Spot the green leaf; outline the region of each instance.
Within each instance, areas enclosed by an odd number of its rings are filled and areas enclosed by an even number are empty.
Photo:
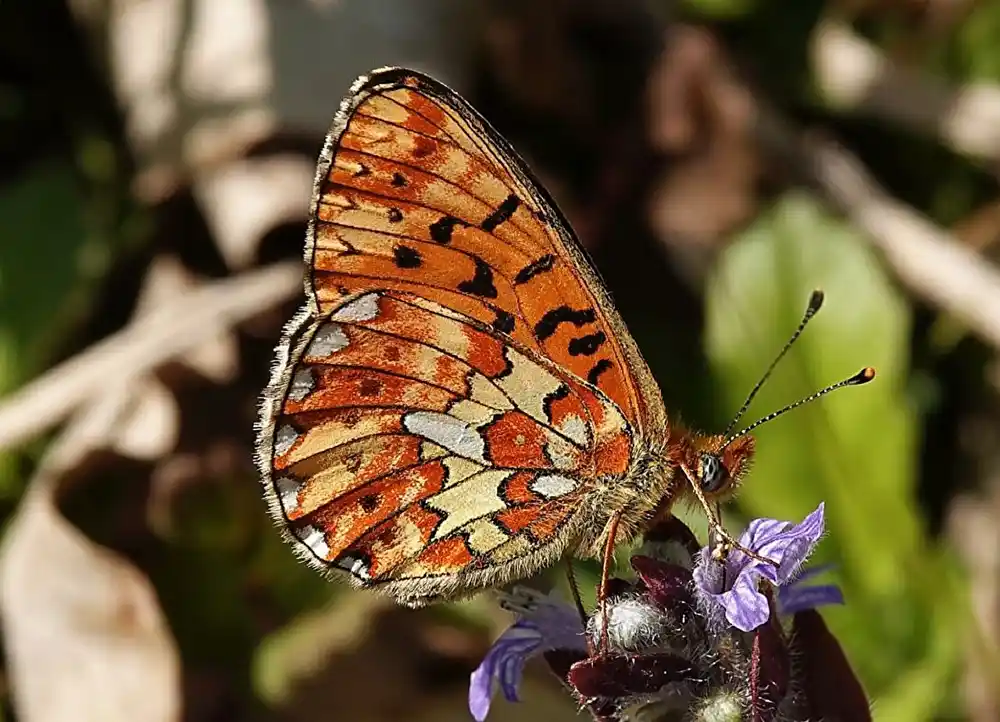
[[[730,20],[748,15],[758,8],[756,0],[684,0],[683,7],[689,11],[708,18],[723,19]]]
[[[955,73],[960,80],[979,80],[996,81],[1000,80],[1000,43],[996,43],[1000,31],[1000,3],[975,3],[952,36],[954,44]]]
[[[17,181],[0,190],[0,217],[4,218],[4,237],[0,248],[0,358],[4,361],[0,373],[0,388],[10,388],[35,369],[45,348],[55,341],[54,333],[57,320],[70,306],[71,300],[79,288],[81,258],[87,252],[88,238],[83,218],[82,200],[70,166],[42,164],[32,169]]]

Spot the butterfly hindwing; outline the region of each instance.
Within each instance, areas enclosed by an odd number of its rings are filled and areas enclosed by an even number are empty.
[[[599,475],[624,475],[630,463],[631,430],[619,411],[601,392],[483,323],[425,298],[395,289],[353,295],[317,318],[300,314],[289,337],[296,339],[274,373],[259,450],[266,492],[273,512],[305,558],[321,568],[347,572],[361,586],[380,587],[408,604],[420,604],[438,596],[454,597],[529,574],[562,555],[587,513],[586,496]]]

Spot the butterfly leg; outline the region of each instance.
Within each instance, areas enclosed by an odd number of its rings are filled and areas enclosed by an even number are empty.
[[[621,518],[621,514],[613,514],[610,520],[608,528],[608,534],[603,555],[602,572],[599,594],[601,613],[601,632],[599,653],[604,654],[609,651],[609,618],[607,605],[608,589],[615,547],[618,526]]]
[[[778,568],[778,562],[758,554],[742,545],[737,541],[726,531],[721,522],[721,506],[716,505],[715,510],[708,501],[699,486],[696,478],[686,466],[682,465],[681,469],[689,481],[691,488],[703,507],[708,520],[710,538],[713,544],[712,557],[718,561],[724,561],[730,552],[734,549],[741,551],[750,558]]]
[[[567,580],[572,596],[583,626],[586,627],[587,623],[587,616],[576,577],[572,558],[568,556],[565,558]]]

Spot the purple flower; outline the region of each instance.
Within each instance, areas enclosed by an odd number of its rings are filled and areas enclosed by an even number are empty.
[[[757,560],[738,550],[732,550],[724,562],[715,561],[709,548],[702,548],[693,574],[698,601],[712,628],[721,629],[726,623],[744,632],[752,631],[767,622],[770,616],[770,604],[767,596],[760,591],[760,581],[765,580],[778,588],[778,604],[782,612],[789,614],[827,604],[844,602],[840,591],[833,585],[808,586],[801,583],[815,573],[799,576],[800,569],[822,536],[824,530],[823,507],[822,503],[798,525],[773,519],[753,520],[738,541],[741,545],[761,556],[774,561],[777,566]]]
[[[477,722],[483,722],[489,712],[496,679],[505,698],[512,702],[518,701],[517,692],[525,663],[533,656],[556,650],[570,651],[583,657],[587,652],[583,626],[577,610],[549,596],[525,587],[516,587],[511,594],[503,594],[501,605],[519,615],[519,620],[498,638],[470,679],[469,702],[470,711]]]
[[[844,604],[843,594],[837,586],[831,584],[815,585],[805,584],[806,581],[821,574],[829,569],[831,565],[823,565],[800,573],[789,583],[778,588],[778,609],[781,614],[791,616],[799,612],[831,604]]]
[[[671,516],[646,533],[641,551],[630,559],[635,579],[609,579],[606,630],[599,607],[592,612],[585,630],[575,609],[538,592],[521,588],[503,597],[502,605],[517,614],[519,620],[498,639],[470,680],[470,710],[477,721],[486,719],[495,685],[514,702],[526,659],[540,654],[578,702],[598,722],[619,722],[624,719],[748,719],[765,722],[837,719],[846,722],[872,722],[867,699],[843,652],[813,607],[843,600],[835,586],[810,586],[804,583],[822,570],[798,573],[823,532],[822,505],[801,524],[764,519],[753,522],[741,539],[741,544],[778,564],[765,566],[734,550],[726,563],[716,562],[681,521]],[[725,622],[729,615],[743,620],[760,618],[763,599],[763,618],[749,634]],[[756,586],[763,579],[776,586],[777,594],[761,595]],[[788,620],[769,613],[773,604]],[[588,651],[586,637],[596,653]]]

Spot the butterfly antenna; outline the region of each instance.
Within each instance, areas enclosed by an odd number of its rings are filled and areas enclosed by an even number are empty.
[[[727,437],[722,447],[723,449],[737,439],[744,436],[760,426],[792,410],[822,397],[833,391],[846,386],[854,386],[866,384],[874,379],[876,375],[875,369],[871,367],[865,367],[853,376],[831,385],[765,416],[737,433]]]
[[[812,292],[807,308],[797,328],[748,395],[741,408],[725,430],[723,436],[728,436],[748,409],[756,395],[768,379],[778,364],[799,337],[813,317],[821,307],[825,296],[822,291],[818,289]]]

